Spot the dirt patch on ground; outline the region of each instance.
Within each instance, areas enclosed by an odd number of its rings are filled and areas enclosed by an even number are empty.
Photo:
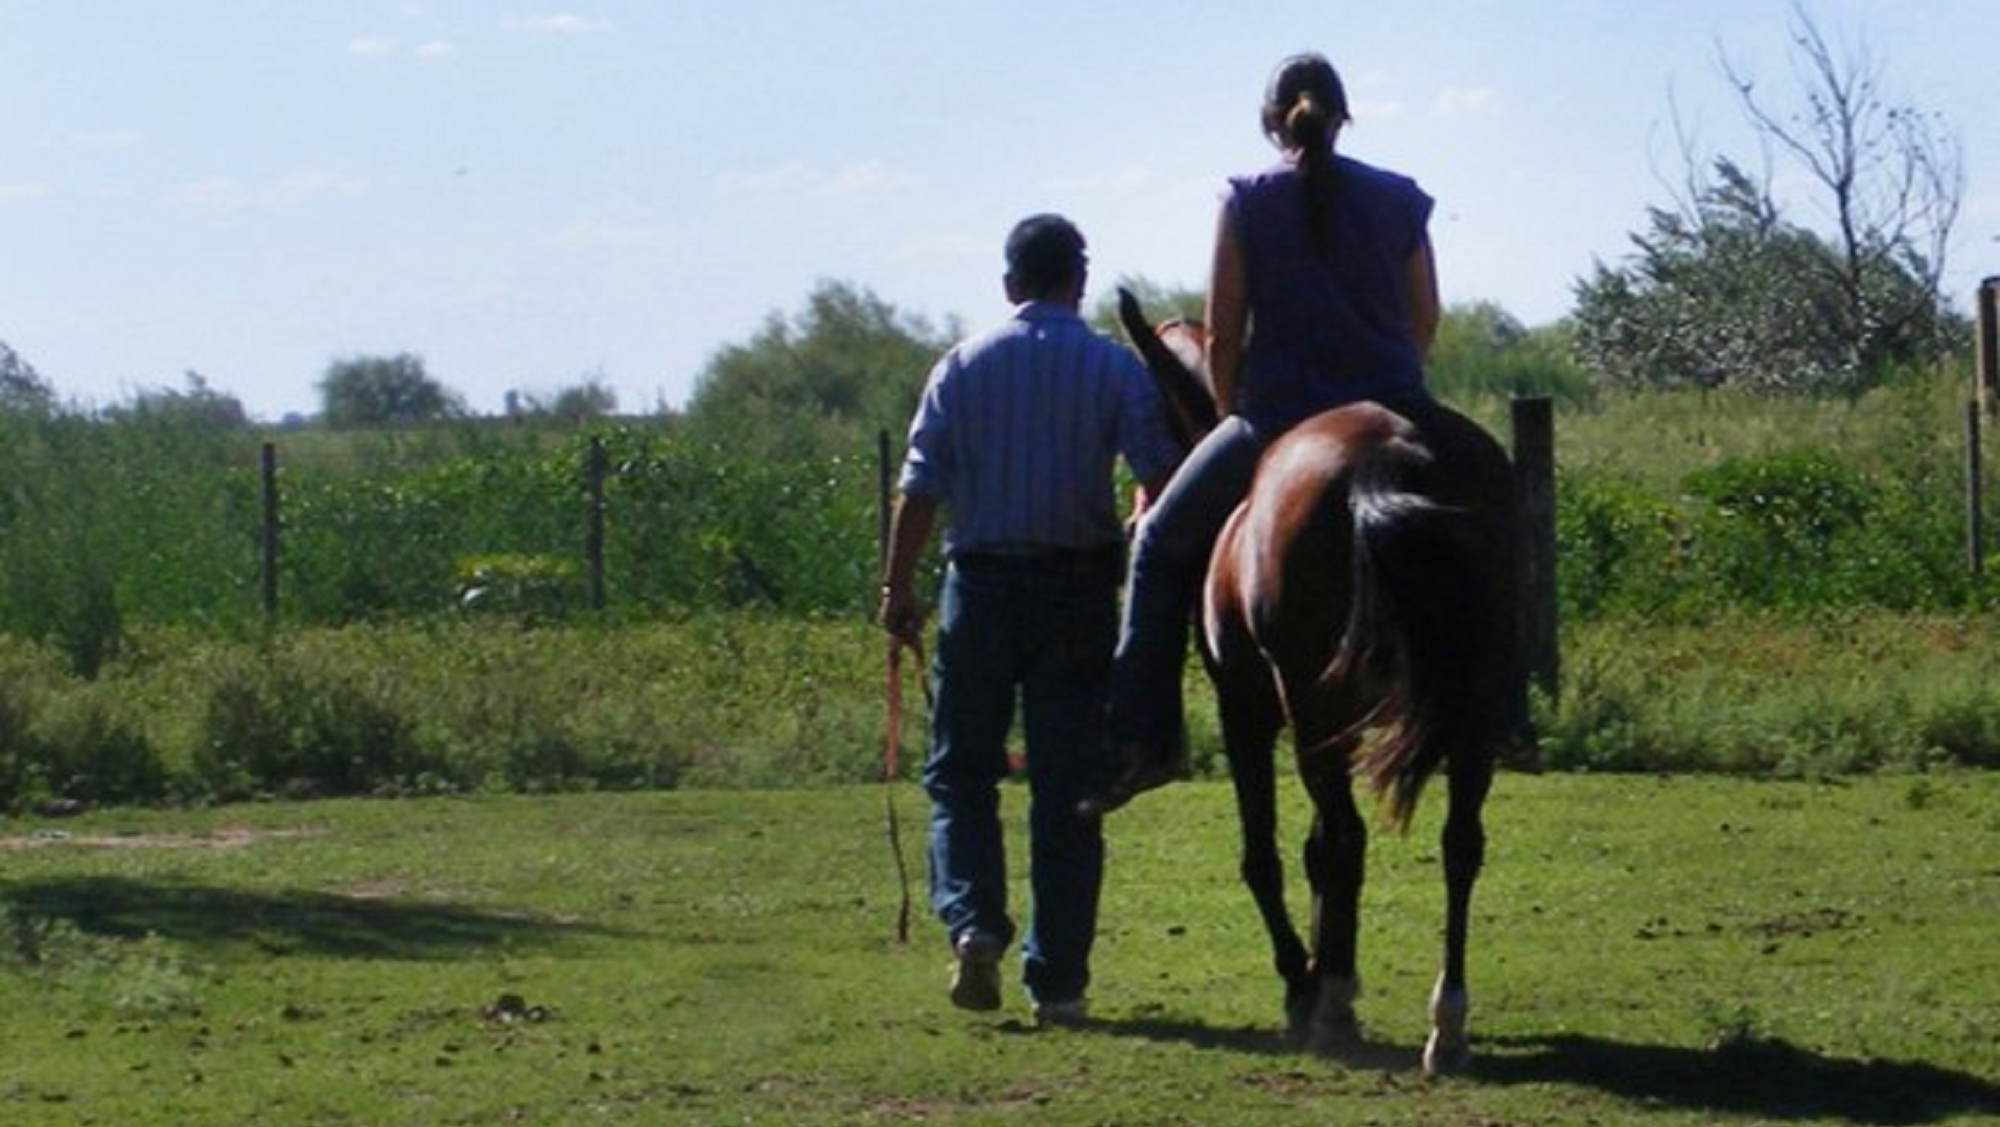
[[[306,827],[279,829],[259,829],[243,827],[226,827],[203,834],[85,833],[45,829],[24,834],[0,836],[0,850],[66,846],[106,849],[236,849],[266,841],[322,836],[325,829]]]

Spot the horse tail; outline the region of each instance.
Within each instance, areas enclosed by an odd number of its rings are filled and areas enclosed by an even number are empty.
[[[1369,714],[1335,738],[1350,742],[1365,728],[1379,729],[1373,744],[1363,744],[1350,768],[1379,796],[1388,825],[1407,830],[1423,786],[1454,749],[1477,750],[1483,700],[1478,651],[1490,642],[1477,634],[1477,624],[1492,613],[1481,593],[1486,573],[1481,565],[1476,513],[1441,502],[1425,489],[1433,457],[1425,447],[1397,437],[1364,454],[1352,473],[1348,498],[1353,533],[1352,600],[1342,643],[1323,678],[1362,689],[1379,701]]]

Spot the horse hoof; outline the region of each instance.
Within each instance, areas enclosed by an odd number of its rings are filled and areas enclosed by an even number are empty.
[[[1427,1040],[1422,1059],[1425,1075],[1437,1075],[1461,1071],[1469,1065],[1472,1055],[1467,1027],[1470,1005],[1468,997],[1462,989],[1447,989],[1441,981],[1434,989],[1429,1008],[1432,1030]]]
[[[1428,1076],[1446,1075],[1464,1071],[1470,1064],[1473,1056],[1469,1041],[1458,1039],[1448,1039],[1433,1031],[1427,1040],[1422,1057],[1423,1073]]]
[[[1319,1055],[1338,1055],[1352,1051],[1363,1043],[1362,1031],[1353,1005],[1361,992],[1358,979],[1333,979],[1323,982],[1304,1031],[1304,1044],[1309,1051]]]
[[[1286,1007],[1284,1034],[1285,1043],[1292,1049],[1303,1050],[1309,1044],[1315,1000],[1310,996],[1300,999],[1294,999],[1287,1002]]]
[[[1317,1016],[1306,1032],[1305,1047],[1308,1052],[1318,1056],[1337,1057],[1349,1054],[1363,1045],[1364,1040],[1359,1022],[1350,1015],[1344,1020],[1327,1020]]]

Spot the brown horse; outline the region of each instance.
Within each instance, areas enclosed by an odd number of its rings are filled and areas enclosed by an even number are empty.
[[[1387,825],[1406,830],[1425,782],[1442,767],[1450,785],[1442,841],[1447,916],[1442,969],[1430,1000],[1431,1032],[1422,1058],[1427,1072],[1459,1068],[1468,1061],[1466,951],[1470,899],[1484,856],[1483,806],[1502,747],[1527,735],[1526,682],[1518,652],[1516,612],[1519,575],[1515,489],[1509,458],[1489,434],[1450,408],[1426,401],[1397,411],[1363,402],[1312,417],[1273,442],[1263,456],[1248,495],[1227,522],[1212,553],[1201,609],[1201,650],[1215,689],[1243,835],[1242,873],[1270,934],[1292,1033],[1317,1049],[1335,1052],[1358,1045],[1356,939],[1368,828],[1356,804],[1349,779],[1359,775],[1379,797]],[[1183,321],[1152,329],[1132,296],[1121,293],[1121,319],[1162,389],[1174,427],[1191,440],[1215,420],[1215,407],[1200,367],[1200,327]],[[1309,951],[1287,913],[1277,837],[1274,749],[1279,730],[1289,724],[1314,816],[1304,860],[1313,895],[1313,948]]]

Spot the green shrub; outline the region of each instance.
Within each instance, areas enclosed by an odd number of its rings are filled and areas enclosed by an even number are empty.
[[[248,620],[255,612],[256,444],[251,432],[196,413],[137,411],[111,416],[0,411],[0,559],[0,629],[32,638],[59,640],[77,671],[90,676],[114,653],[124,630],[136,621],[170,621],[225,625]]]
[[[1645,627],[1623,619],[1573,627],[1565,637],[1564,668],[1557,706],[1545,703],[1537,716],[1546,763],[1558,770],[1713,771],[1777,777],[1824,777],[1871,771],[1927,771],[1944,766],[1988,766],[2000,752],[2000,649],[1984,619],[1931,619],[1872,612],[1806,624],[1773,615],[1726,615],[1683,627]]]
[[[607,555],[614,603],[635,604],[654,613],[672,609],[717,608],[815,614],[870,611],[878,560],[873,462],[861,456],[786,463],[628,430],[609,437],[608,446],[613,473],[607,485],[608,529]]]
[[[1718,599],[1758,608],[1800,608],[1815,605],[1841,605],[1852,601],[1855,563],[1839,549],[1852,546],[1870,519],[1875,490],[1857,469],[1825,449],[1803,448],[1728,460],[1688,475],[1687,493],[1705,504],[1696,533],[1706,577],[1718,587]]]
[[[1575,361],[1566,328],[1529,329],[1490,302],[1448,307],[1426,362],[1425,380],[1432,393],[1453,404],[1484,400],[1502,402],[1515,397],[1548,397],[1563,409],[1586,407],[1596,403],[1597,392],[1588,375]]]
[[[312,796],[410,792],[435,775],[436,763],[416,741],[412,699],[401,692],[404,670],[351,652],[337,632],[331,645],[287,640],[261,656],[245,653],[214,664],[215,679],[206,698],[193,760],[194,772],[217,797],[240,798],[255,793]]]
[[[139,717],[132,715],[113,685],[94,682],[54,696],[37,720],[34,741],[42,755],[32,771],[24,795],[70,800],[90,804],[125,804],[157,801],[168,793],[169,774],[160,752]]]
[[[1585,469],[1558,473],[1556,527],[1557,577],[1561,616],[1568,621],[1585,621],[1611,615],[1636,615],[1671,620],[1700,613],[1704,595],[1689,556],[1692,543],[1685,509],[1618,475]]]
[[[20,809],[45,774],[46,755],[37,733],[40,716],[50,698],[60,692],[64,676],[55,655],[45,648],[0,634],[0,810]]]

